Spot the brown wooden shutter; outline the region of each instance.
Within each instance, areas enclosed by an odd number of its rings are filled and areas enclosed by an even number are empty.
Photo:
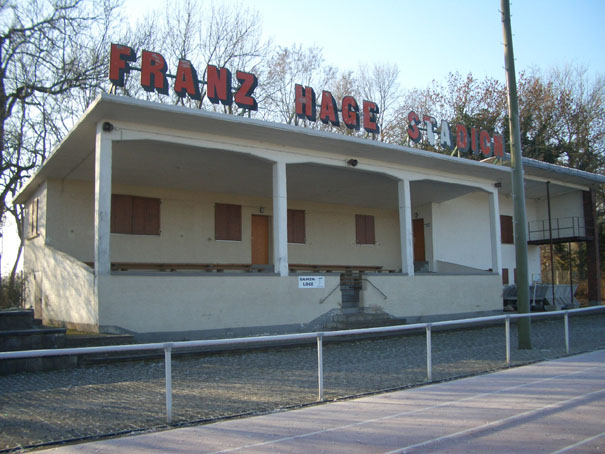
[[[111,221],[111,233],[146,235],[160,235],[160,199],[134,196],[128,195],[112,194]]]
[[[514,244],[513,225],[513,216],[502,215],[500,216],[501,232],[501,240],[502,244]]]
[[[291,210],[289,209],[287,213],[288,233],[288,243],[305,243],[306,239],[305,224],[305,210]]]
[[[215,206],[215,240],[226,240],[241,241],[241,205],[223,204],[216,203]]]
[[[502,279],[503,285],[508,285],[509,283],[509,272],[508,268],[503,268],[502,271]]]
[[[160,200],[156,198],[133,197],[132,204],[132,233],[140,235],[160,235]]]
[[[368,215],[356,215],[356,240],[357,244],[375,244],[375,237],[374,216]]]
[[[27,214],[28,218],[28,225],[27,238],[33,238],[39,234],[39,198],[35,198],[29,205]]]
[[[112,195],[111,216],[111,233],[132,234],[132,196],[114,194]]]

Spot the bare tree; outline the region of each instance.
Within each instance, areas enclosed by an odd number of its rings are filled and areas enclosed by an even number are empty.
[[[363,65],[359,67],[359,73],[358,80],[360,93],[366,99],[377,103],[379,110],[378,119],[377,123],[380,129],[378,137],[381,141],[385,141],[385,128],[390,129],[395,114],[395,110],[399,102],[399,85],[398,80],[399,74],[399,70],[396,64],[376,64],[371,68]]]
[[[263,113],[265,118],[289,124],[293,124],[313,128],[320,128],[319,122],[310,122],[305,119],[299,119],[295,112],[295,85],[298,84],[315,88],[328,86],[329,81],[335,79],[336,71],[334,67],[324,65],[321,48],[316,47],[304,48],[300,45],[293,45],[289,47],[279,47],[268,62],[264,80],[259,83],[262,90],[266,107]]]
[[[113,26],[113,15],[117,4],[112,0],[105,0],[94,4],[81,0],[59,0],[51,1],[27,0],[14,3],[5,1],[0,4],[0,215],[6,214],[10,200],[21,186],[25,178],[45,160],[53,146],[71,125],[75,112],[80,113],[90,99],[89,95],[78,99],[78,94],[95,92],[107,85],[105,73],[109,45],[107,37]],[[10,211],[16,218],[17,224],[22,228],[22,212],[14,206]],[[14,271],[10,281],[15,282]]]

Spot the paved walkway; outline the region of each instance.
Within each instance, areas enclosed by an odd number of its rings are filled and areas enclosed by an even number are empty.
[[[0,378],[0,452],[4,451],[139,431],[165,429],[164,361],[139,361],[50,372],[17,374]],[[173,420],[175,424],[193,424],[236,415],[253,415],[313,403],[317,398],[317,354],[313,345],[293,348],[207,355],[177,359],[173,363]],[[341,343],[325,343],[324,348],[324,383],[326,400],[424,384],[426,380],[425,336],[415,335]],[[437,381],[505,368],[504,333],[503,325],[480,329],[433,332],[433,379]],[[560,319],[532,324],[533,350],[517,350],[514,325],[512,332],[512,364],[517,365],[564,356],[563,323]],[[605,315],[570,317],[571,352],[576,353],[605,348]]]
[[[287,412],[221,422],[203,426],[184,428],[52,449],[44,452],[48,454],[96,454],[126,452],[130,454],[169,453],[305,453],[449,453],[487,452],[494,453],[593,453],[605,448],[605,350],[454,381]]]

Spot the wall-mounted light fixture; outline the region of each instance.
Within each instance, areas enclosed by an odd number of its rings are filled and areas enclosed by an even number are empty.
[[[501,182],[497,182],[493,185],[497,188],[501,188],[502,187],[502,183]]]
[[[356,167],[358,164],[358,160],[356,159],[350,159],[346,161],[348,165],[350,165],[352,167]]]
[[[259,209],[259,211],[261,214],[264,213],[264,207],[261,206]]]

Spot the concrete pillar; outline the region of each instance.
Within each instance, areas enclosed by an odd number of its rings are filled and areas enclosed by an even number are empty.
[[[489,207],[490,223],[492,270],[500,275],[502,271],[501,244],[500,216],[498,191],[496,190],[489,193]]]
[[[104,131],[103,128],[104,121],[97,124],[96,136],[95,157],[95,205],[94,218],[95,222],[94,235],[94,242],[95,280],[98,281],[98,276],[109,275],[111,266],[110,259],[110,232],[112,181],[112,140],[110,131]]]
[[[277,162],[273,164],[273,236],[274,266],[275,272],[282,276],[288,276],[289,271],[288,262],[287,211],[287,189],[286,164],[282,162]]]
[[[398,180],[398,196],[399,214],[400,234],[401,252],[402,272],[406,273],[410,276],[414,276],[414,260],[413,239],[412,216],[410,189],[410,185],[409,180]]]

